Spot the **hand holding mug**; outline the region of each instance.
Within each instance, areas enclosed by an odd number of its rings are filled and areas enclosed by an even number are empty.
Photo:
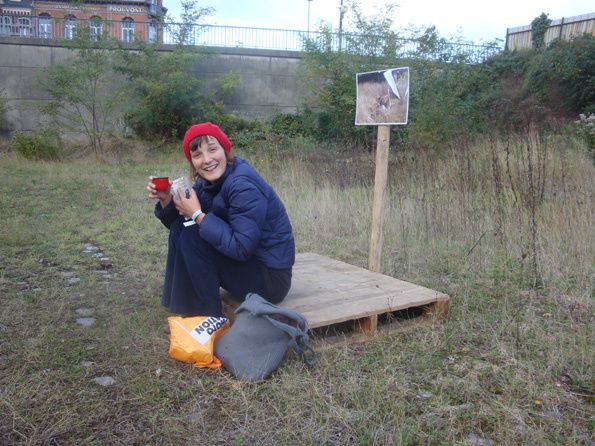
[[[195,192],[192,188],[188,191],[189,193],[188,198],[186,195],[186,191],[178,188],[174,196],[174,202],[179,213],[184,216],[188,218],[192,216],[194,212],[201,209],[201,205]]]
[[[150,199],[159,199],[163,208],[168,204],[171,199],[170,191],[171,183],[167,177],[159,177],[149,176],[150,181],[147,186],[147,191],[148,189]]]

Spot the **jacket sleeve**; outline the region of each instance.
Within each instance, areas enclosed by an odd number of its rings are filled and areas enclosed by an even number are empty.
[[[175,205],[172,199],[168,205],[164,208],[162,208],[160,202],[158,201],[155,206],[155,210],[154,213],[157,218],[160,219],[163,224],[169,229],[172,223],[179,217],[179,213],[175,207]]]
[[[251,258],[259,244],[263,226],[265,222],[267,211],[267,198],[261,190],[246,177],[239,177],[230,185],[228,199],[228,222],[211,213],[207,213],[200,226],[200,236],[225,256],[240,261],[245,261]]]

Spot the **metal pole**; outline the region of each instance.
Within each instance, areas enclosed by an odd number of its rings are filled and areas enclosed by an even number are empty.
[[[560,25],[560,28],[558,38],[561,39],[563,34],[564,22],[564,17],[562,17]]]
[[[343,0],[341,0],[340,3],[340,12],[339,31],[339,42],[338,51],[341,52],[342,48],[342,25],[344,12],[343,5]]]
[[[310,7],[312,0],[307,0],[308,2],[308,27],[307,25],[308,38],[310,35]]]

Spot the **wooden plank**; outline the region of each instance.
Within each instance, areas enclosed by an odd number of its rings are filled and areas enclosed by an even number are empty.
[[[414,295],[412,298],[419,301],[420,305],[429,302],[421,302],[423,300],[433,301],[438,299],[440,293],[421,287],[414,287],[400,288],[397,282],[393,288],[376,286],[364,287],[353,286],[350,290],[333,292],[332,290],[320,289],[316,295],[296,294],[289,295],[286,299],[286,305],[293,305],[295,301],[300,306],[308,306],[314,308],[327,305],[328,303],[335,302],[344,304],[361,304],[385,307],[388,305],[398,305],[400,301],[408,302],[410,298],[409,296]],[[296,287],[301,286],[297,282]]]
[[[299,254],[294,270],[294,281],[291,291],[282,305],[300,312],[306,316],[313,327],[326,325],[376,314],[380,314],[406,308],[428,304],[443,296],[435,291],[361,268],[314,254]],[[308,281],[308,274],[304,274],[304,270],[315,270],[317,287],[303,287],[304,282]]]
[[[322,300],[315,305],[302,305],[300,300],[294,302],[290,300],[283,303],[283,306],[294,310],[304,314],[309,321],[311,325],[318,325],[319,322],[337,323],[347,320],[363,317],[372,314],[380,314],[430,304],[436,300],[436,296],[428,296],[423,298],[415,294],[415,290],[411,290],[409,298],[397,300],[382,294],[375,296],[374,300],[366,300],[364,296],[360,301],[350,302],[352,301],[345,302],[334,300]]]
[[[299,254],[294,269],[294,283],[299,284],[299,288],[292,288],[289,295],[300,294],[310,294],[314,287],[317,291],[326,290],[335,292],[345,290],[352,290],[354,286],[371,289],[372,285],[377,288],[398,289],[428,289],[423,287],[378,273],[371,272],[361,268],[314,254]],[[311,275],[309,269],[313,270]]]
[[[351,320],[356,321],[362,331],[373,333],[376,329],[378,315],[410,308],[426,308],[425,312],[429,317],[433,314],[445,314],[448,308],[448,296],[436,291],[316,254],[308,253],[297,255],[293,273],[292,289],[280,306],[295,310],[304,315],[312,329],[332,325]],[[230,296],[224,290],[221,295],[224,301],[230,300]]]
[[[383,237],[383,227],[386,205],[386,196],[388,169],[388,159],[390,136],[390,126],[386,125],[380,125],[377,129],[376,159],[374,189],[372,219],[371,238],[369,252],[369,258],[368,269],[377,272],[381,272],[381,261]]]
[[[222,303],[222,309],[224,316],[228,318],[231,324],[235,319],[235,310],[239,307],[240,303],[232,299],[228,292],[223,289],[221,293]]]

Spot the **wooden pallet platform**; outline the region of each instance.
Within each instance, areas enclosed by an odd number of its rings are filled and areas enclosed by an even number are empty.
[[[280,305],[303,314],[308,321],[311,329],[330,326],[353,320],[355,330],[371,334],[377,331],[378,316],[412,308],[422,309],[425,317],[438,318],[445,317],[448,311],[449,297],[445,294],[420,286],[313,253],[297,254],[293,270],[292,287],[288,295]],[[231,316],[230,311],[237,307],[226,292],[222,292],[222,297],[227,307],[226,313]]]

